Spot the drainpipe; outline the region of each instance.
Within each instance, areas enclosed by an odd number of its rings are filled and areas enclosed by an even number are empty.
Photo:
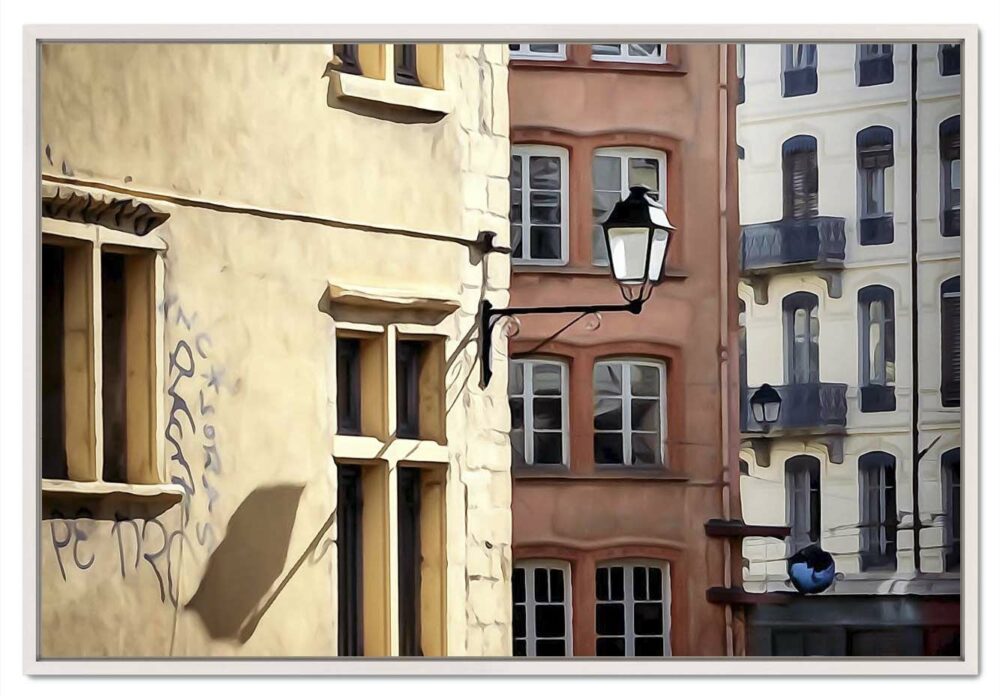
[[[720,366],[719,370],[721,411],[720,418],[720,449],[722,456],[722,516],[726,521],[732,518],[732,487],[730,447],[730,376],[731,364],[729,358],[732,346],[729,323],[730,291],[728,272],[729,263],[728,226],[729,214],[727,192],[729,181],[729,139],[731,122],[729,116],[730,52],[728,44],[720,44],[719,105],[719,211],[720,333]],[[726,603],[724,607],[726,643],[726,655],[731,657],[735,655],[734,616],[733,604]],[[723,537],[724,550],[723,567],[723,587],[728,588],[732,586],[732,540]]]
[[[911,274],[911,364],[912,375],[911,402],[912,469],[911,492],[912,498],[914,566],[916,575],[921,575],[920,543],[919,462],[921,455],[919,448],[919,410],[920,406],[919,379],[919,310],[917,253],[918,245],[917,175],[918,171],[917,97],[918,70],[917,44],[911,44],[911,85],[910,106],[911,110],[910,129],[910,155],[911,197],[910,216],[911,248],[910,268]]]

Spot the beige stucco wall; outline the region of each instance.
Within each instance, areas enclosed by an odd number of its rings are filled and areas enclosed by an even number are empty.
[[[444,45],[444,93],[434,96],[438,111],[339,99],[325,74],[330,45],[69,44],[45,46],[42,53],[41,156],[45,193],[74,191],[143,201],[171,216],[155,232],[167,245],[163,294],[164,446],[160,454],[167,478],[182,481],[194,492],[166,510],[131,496],[87,498],[45,496],[41,530],[41,655],[253,656],[336,655],[335,449],[353,447],[335,434],[334,319],[320,308],[329,285],[452,302],[458,309],[422,329],[446,337],[447,445],[426,455],[447,468],[447,649],[452,655],[504,655],[510,652],[510,463],[503,355],[497,355],[498,380],[480,391],[474,318],[482,296],[505,304],[510,269],[504,256],[489,256],[488,273],[464,243],[482,230],[494,230],[507,243],[508,124],[505,46]],[[394,461],[418,456],[395,445],[390,463],[390,503],[394,502]]]

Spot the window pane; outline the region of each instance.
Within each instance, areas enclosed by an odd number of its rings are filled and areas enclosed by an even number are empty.
[[[518,224],[519,225],[511,224],[511,231],[512,256],[516,258],[523,258],[522,231],[522,226]]]
[[[537,429],[548,430],[556,430],[562,428],[562,402],[560,398],[544,397],[546,398],[535,398],[533,402],[533,427]]]
[[[540,657],[551,656],[566,656],[565,640],[544,639],[538,639],[535,644],[535,654]]]
[[[596,652],[597,656],[625,656],[625,642],[624,638],[598,638],[596,642]]]
[[[656,159],[650,158],[629,158],[629,178],[628,183],[630,187],[641,185],[646,187],[652,192],[655,199],[659,199],[659,163]]]
[[[529,173],[530,189],[535,190],[559,190],[561,174],[560,159],[554,156],[531,156],[529,163]]]
[[[624,605],[620,603],[613,603],[611,604],[598,604],[596,607],[596,625],[597,633],[601,635],[621,635],[625,633],[625,620]]]
[[[621,159],[616,156],[610,156],[594,155],[592,166],[593,178],[593,186],[596,191],[613,191],[620,194],[621,184]]]
[[[524,431],[520,429],[516,430],[511,430],[510,437],[511,445],[515,458],[518,463],[522,463],[526,462],[525,441]]]
[[[548,602],[548,574],[545,568],[535,568],[533,572],[534,592],[534,600],[537,602]]]
[[[624,600],[624,568],[620,566],[614,566],[610,568],[610,576],[611,598],[613,600]]]
[[[509,401],[511,413],[511,417],[512,429],[518,429],[523,427],[523,398],[510,398]]]
[[[522,603],[521,605],[516,605],[513,609],[513,631],[515,637],[521,637],[526,635],[526,611],[525,607]]]
[[[958,191],[961,189],[961,159],[956,159],[951,161],[950,165],[951,187],[953,190]]]
[[[549,44],[528,44],[531,52],[536,53],[558,53],[558,44],[554,43]]]
[[[523,157],[519,155],[511,156],[510,186],[514,189],[522,189],[522,169]]]
[[[561,231],[559,227],[549,227],[531,226],[530,249],[531,257],[535,259],[559,259],[561,255]]]
[[[538,224],[559,224],[561,220],[560,195],[559,191],[542,191],[530,193],[530,222]]]
[[[601,433],[597,433],[594,438],[595,452],[595,461],[599,464],[622,464],[624,461],[623,450],[623,439],[621,434]]]
[[[561,433],[536,433],[534,436],[534,464],[560,464],[563,462],[562,453],[562,437]]]
[[[523,383],[524,363],[517,361],[511,361],[509,365],[509,372],[508,393],[513,394],[519,394],[523,393]]]
[[[661,53],[662,44],[650,44],[628,44],[628,53],[630,56],[641,57],[659,57]]]
[[[660,372],[658,368],[653,366],[641,365],[634,364],[630,366],[631,388],[631,393],[635,396],[647,396],[658,397],[660,390]]]
[[[617,363],[602,363],[595,365],[594,376],[594,385],[595,393],[600,395],[621,396],[623,392],[622,389],[622,366]]]
[[[635,655],[640,657],[645,656],[664,656],[663,642],[662,638],[647,638],[637,638],[635,642]]]
[[[662,600],[662,583],[663,585],[662,570],[658,567],[649,567],[649,576],[648,580],[649,584],[649,598],[652,600]]]
[[[660,411],[658,399],[633,399],[631,403],[631,425],[634,430],[645,431],[658,432],[660,424]]]
[[[663,606],[661,602],[637,602],[634,607],[634,630],[636,635],[662,635],[663,631]]]
[[[565,624],[565,608],[560,604],[537,605],[535,616],[535,631],[537,637],[543,638],[562,637],[566,635]]]
[[[526,640],[522,639],[514,639],[513,656],[526,656]]]
[[[616,56],[621,55],[622,49],[622,44],[592,44],[592,51],[593,55],[597,55]]]
[[[515,568],[513,574],[512,582],[513,588],[513,598],[514,602],[525,602],[525,574],[523,568]]]
[[[543,363],[535,363],[532,367],[532,390],[535,395],[561,395],[561,382],[562,368],[559,364]]]
[[[659,435],[654,433],[635,433],[631,436],[632,450],[632,464],[637,464],[656,465],[660,464],[659,449]]]
[[[564,602],[564,575],[563,571],[557,568],[549,569],[550,583],[550,600],[554,602]]]
[[[610,600],[610,578],[609,569],[606,567],[598,567],[596,574],[596,595],[598,600]]]
[[[646,567],[636,566],[631,569],[632,571],[633,599],[637,600],[643,600],[647,599]]]
[[[598,400],[595,406],[594,427],[598,430],[620,430],[622,427],[622,399],[604,398]]]

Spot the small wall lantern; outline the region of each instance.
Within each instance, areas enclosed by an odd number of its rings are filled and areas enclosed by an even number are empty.
[[[781,402],[781,398],[778,392],[769,384],[765,383],[759,388],[755,392],[750,399],[750,405],[752,414],[755,420],[762,425],[769,426],[777,422],[780,412]]]

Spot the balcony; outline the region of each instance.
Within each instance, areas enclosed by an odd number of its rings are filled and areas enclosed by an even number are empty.
[[[830,434],[842,432],[846,426],[847,406],[847,384],[819,382],[815,383],[776,385],[775,388],[782,399],[778,420],[768,429],[750,416],[749,398],[755,391],[754,387],[741,389],[740,427],[743,434]]]
[[[754,288],[757,303],[766,303],[767,280],[771,275],[788,272],[799,272],[804,269],[815,269],[827,282],[831,297],[840,297],[840,272],[844,266],[846,241],[845,228],[845,219],[841,217],[819,216],[799,219],[785,219],[771,222],[750,224],[742,227],[739,254],[739,261],[742,274]]]

